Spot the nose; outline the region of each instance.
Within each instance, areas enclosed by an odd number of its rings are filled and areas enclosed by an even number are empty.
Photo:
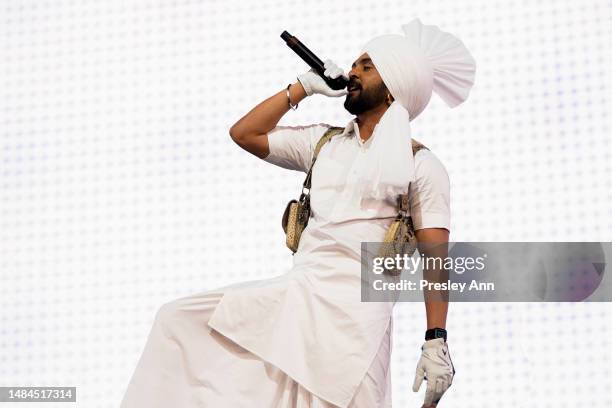
[[[349,84],[356,83],[360,83],[359,78],[356,74],[353,68],[348,73],[349,80]]]

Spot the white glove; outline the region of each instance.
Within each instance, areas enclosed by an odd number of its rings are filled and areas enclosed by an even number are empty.
[[[307,72],[297,76],[297,78],[303,87],[308,97],[314,94],[321,94],[332,97],[339,97],[347,94],[348,92],[346,88],[335,90],[331,89],[323,79],[318,75],[314,69],[311,69]],[[342,69],[329,59],[326,59],[324,63],[325,70],[324,75],[329,78],[335,78],[341,75],[348,80],[348,75],[344,73]]]
[[[450,356],[447,344],[442,337],[434,339],[425,341],[421,348],[422,354],[418,362],[413,387],[414,392],[418,391],[424,378],[428,381],[425,395],[424,408],[438,403],[444,393],[451,386],[455,371]]]

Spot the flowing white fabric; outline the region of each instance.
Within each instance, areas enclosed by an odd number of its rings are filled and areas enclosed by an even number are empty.
[[[406,193],[410,182],[414,181],[414,160],[411,147],[410,121],[417,117],[426,107],[434,90],[452,109],[467,99],[474,80],[476,67],[475,60],[461,41],[451,34],[441,31],[437,26],[425,25],[417,18],[402,26],[405,35],[389,34],[378,36],[366,43],[362,48],[361,53],[367,53],[371,58],[388,90],[395,99],[374,128],[372,145],[361,174],[360,192],[363,197],[372,197],[376,199],[394,198],[399,194]]]
[[[168,302],[161,306],[157,312],[145,346],[120,404],[120,408],[199,408],[206,407],[221,408],[252,407],[289,408],[338,408],[338,406],[323,399],[278,367],[262,359],[206,325],[222,299],[232,291],[256,289],[286,280],[288,276],[273,279],[243,282],[217,289],[197,293]],[[375,357],[355,392],[348,407],[353,408],[390,408],[392,399],[390,357],[393,344],[393,321],[392,316]],[[321,376],[327,371],[323,369]]]

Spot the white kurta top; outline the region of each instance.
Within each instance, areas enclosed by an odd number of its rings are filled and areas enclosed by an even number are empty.
[[[361,264],[360,247],[362,241],[382,241],[387,228],[397,213],[395,202],[363,200],[354,193],[356,170],[363,164],[362,155],[369,147],[374,136],[364,143],[359,136],[359,130],[353,118],[341,134],[335,136],[321,149],[312,173],[311,206],[312,217],[302,234],[298,249],[293,258],[293,266],[287,274],[252,285],[234,285],[235,289],[226,293],[213,313],[208,325],[248,350],[281,369],[314,394],[342,408],[347,406],[375,356],[392,314],[393,303],[379,302],[361,302]],[[450,228],[450,183],[445,167],[431,151],[422,149],[415,156],[416,181],[410,184],[410,211],[416,228]],[[278,126],[268,133],[270,154],[263,160],[288,169],[307,172],[318,140],[331,125],[320,123],[307,126]]]

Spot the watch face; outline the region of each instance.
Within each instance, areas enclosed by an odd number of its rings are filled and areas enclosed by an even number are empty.
[[[437,328],[436,329],[432,329],[427,331],[426,334],[426,340],[434,339],[439,338],[444,338],[446,342],[446,336],[447,334],[445,329],[441,329]]]

